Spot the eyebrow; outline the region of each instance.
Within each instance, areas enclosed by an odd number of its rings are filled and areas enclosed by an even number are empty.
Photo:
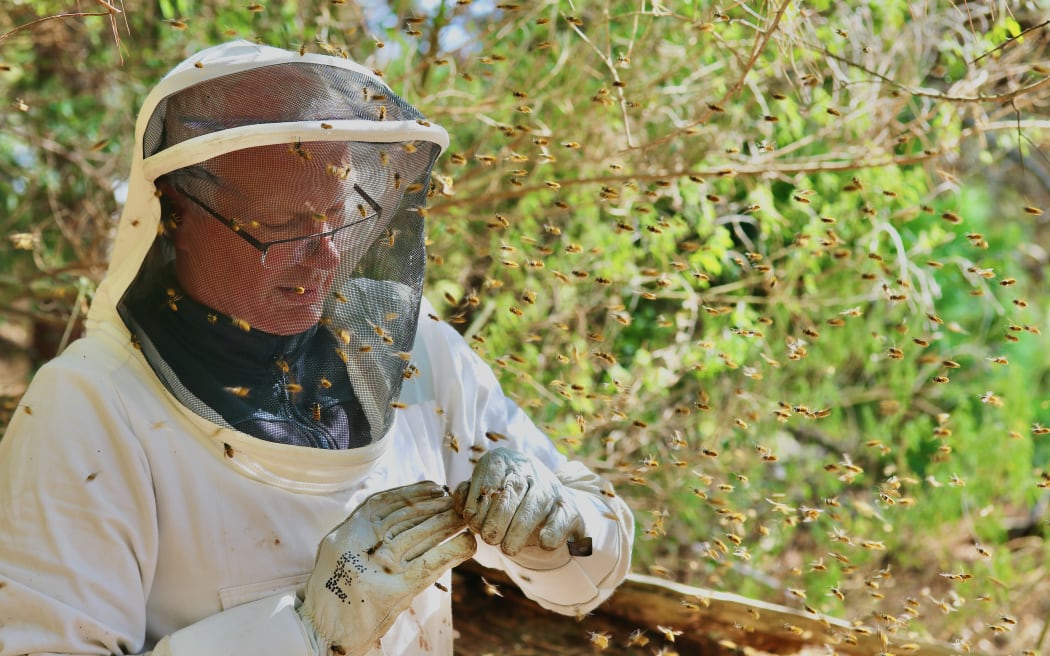
[[[319,214],[327,215],[348,204],[348,200],[340,203],[332,204],[323,212],[319,212],[305,203],[297,209],[293,209],[282,207],[277,203],[266,204],[253,202],[246,205],[247,208],[245,212],[253,215],[274,214],[284,217],[289,217],[287,221],[282,222],[280,226],[292,221],[302,219],[312,219],[314,215]],[[273,227],[274,223],[270,221],[257,220],[260,225]]]

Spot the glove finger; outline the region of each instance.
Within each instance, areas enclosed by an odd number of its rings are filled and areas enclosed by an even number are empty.
[[[429,518],[452,508],[453,502],[452,498],[448,495],[436,498],[429,499],[400,508],[387,515],[376,524],[377,533],[389,539],[396,537],[400,533],[421,523]]]
[[[542,489],[532,485],[521,500],[500,543],[504,553],[513,556],[523,549],[538,531],[548,517],[551,510],[544,497],[547,496]]]
[[[461,515],[465,514],[467,499],[469,495],[471,484],[469,480],[460,483],[452,493],[455,508]]]
[[[489,506],[485,515],[480,522],[479,534],[485,542],[495,545],[502,542],[522,505],[527,498],[533,480],[531,476],[524,476],[514,473],[509,473],[501,484],[494,492],[489,500]],[[528,511],[525,515],[530,516],[536,511]],[[537,498],[533,496],[531,500],[536,503]]]
[[[442,543],[435,547],[428,550],[410,562],[405,576],[415,577],[417,583],[415,587],[417,592],[422,590],[431,585],[446,571],[473,557],[477,549],[477,543],[475,538],[471,533],[463,532],[453,538]]]
[[[490,483],[486,475],[472,480],[469,492],[467,494],[463,515],[474,532],[480,532],[487,516],[488,516],[495,497],[498,493],[499,481]]]
[[[496,448],[483,455],[475,468],[470,481],[469,491],[465,496],[463,514],[469,519],[479,515],[484,518],[490,501],[490,494],[501,485],[508,473],[508,464],[505,460],[505,449]]]
[[[368,504],[370,516],[376,520],[381,520],[388,515],[401,508],[430,499],[436,498],[446,495],[445,489],[430,480],[390,489],[374,494],[364,502]]]
[[[419,525],[407,530],[396,538],[393,543],[394,548],[400,550],[402,560],[407,563],[415,560],[438,545],[464,530],[465,522],[454,510],[450,510],[429,518]]]
[[[329,537],[334,538],[333,534],[344,532],[346,526],[357,516],[364,516],[373,522],[386,516],[400,508],[415,503],[418,496],[421,500],[444,494],[444,490],[429,480],[376,492],[367,497],[339,524],[330,532]],[[439,494],[434,493],[435,488]]]
[[[583,539],[585,535],[585,529],[582,517],[572,503],[559,498],[552,508],[539,532],[539,543],[542,549],[552,550],[561,547],[570,539],[577,540]]]

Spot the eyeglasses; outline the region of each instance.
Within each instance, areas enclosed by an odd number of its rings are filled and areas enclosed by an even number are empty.
[[[341,253],[350,249],[354,242],[352,233],[349,228],[382,216],[382,208],[358,185],[354,183],[353,188],[368,205],[360,204],[356,207],[362,218],[349,221],[334,229],[322,232],[263,242],[247,232],[244,220],[226,218],[199,199],[180,188],[176,188],[179,193],[199,206],[260,252],[262,267],[276,269],[297,266],[317,251],[323,239],[330,239],[334,247]],[[324,220],[323,215],[316,215]]]

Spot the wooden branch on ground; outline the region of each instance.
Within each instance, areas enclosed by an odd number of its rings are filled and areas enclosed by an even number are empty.
[[[956,656],[961,653],[949,646],[906,636],[881,634],[875,626],[862,626],[838,618],[747,598],[739,595],[685,585],[646,575],[631,574],[610,599],[588,617],[619,626],[646,630],[650,636],[659,636],[663,628],[682,633],[676,636],[675,649],[680,654],[702,654],[709,656],[748,653],[787,655],[809,653],[818,648],[831,647],[835,653],[853,656],[875,656],[886,653],[907,653],[913,656]],[[481,577],[505,590],[514,590],[514,597],[521,596],[510,579],[501,572],[484,568],[471,561],[458,567],[456,571],[466,577],[477,579]],[[548,613],[551,627],[576,620]],[[457,653],[470,653],[457,647]],[[576,653],[569,648],[562,653]]]
[[[795,654],[812,647],[831,646],[839,653],[860,656],[871,656],[894,651],[893,646],[910,643],[914,650],[907,652],[916,656],[948,656],[961,653],[947,646],[889,635],[889,645],[884,645],[875,626],[860,627],[841,619],[747,598],[739,595],[694,587],[646,575],[631,574],[621,587],[601,608],[601,612],[626,618],[635,623],[652,626],[658,623],[689,634],[697,633],[722,642],[778,654]]]

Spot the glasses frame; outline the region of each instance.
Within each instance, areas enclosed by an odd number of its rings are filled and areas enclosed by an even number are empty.
[[[302,241],[315,240],[319,242],[321,238],[330,237],[343,230],[375,218],[382,219],[382,207],[356,183],[352,187],[366,202],[377,213],[343,225],[328,231],[301,236],[265,242],[261,241],[244,231],[240,225],[233,220],[227,218],[191,194],[178,187],[175,188],[179,193],[200,207],[242,239],[259,251],[261,263],[265,268],[265,258],[270,247],[281,244]]]

